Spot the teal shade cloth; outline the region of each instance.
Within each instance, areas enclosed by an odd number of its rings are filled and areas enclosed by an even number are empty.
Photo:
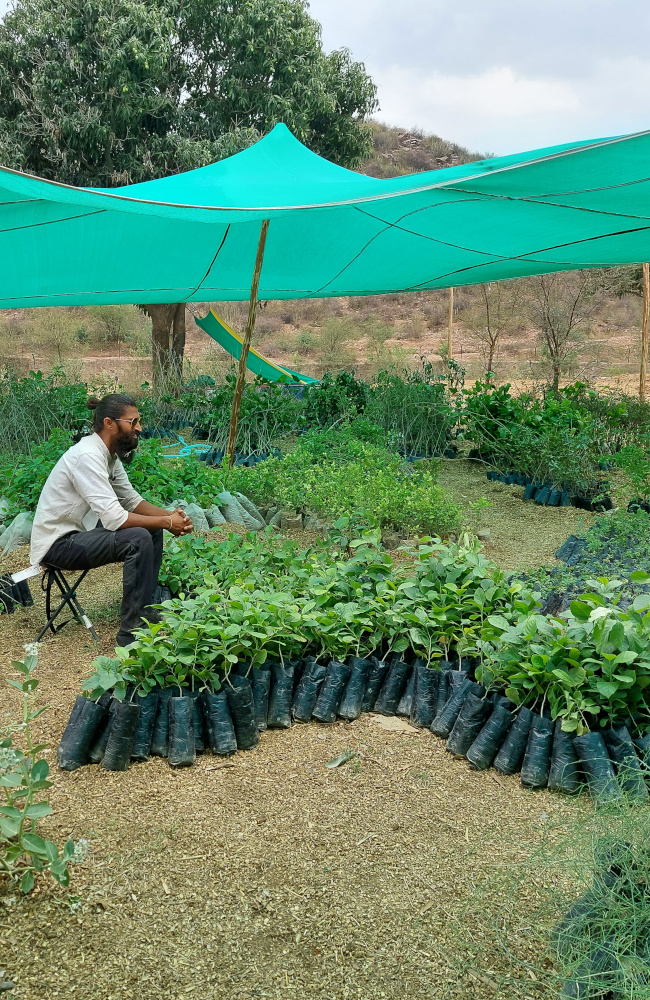
[[[362,295],[441,288],[557,271],[635,263],[650,259],[650,132],[571,144],[384,180],[371,178],[325,161],[298,142],[284,125],[277,125],[265,138],[239,154],[203,168],[154,181],[109,190],[76,188],[0,167],[0,308],[248,299],[261,221],[271,219],[258,297],[262,300]]]

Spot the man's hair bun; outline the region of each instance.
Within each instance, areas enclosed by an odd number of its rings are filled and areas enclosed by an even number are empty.
[[[108,417],[113,420],[117,420],[121,418],[127,408],[136,406],[134,400],[129,396],[122,394],[113,393],[105,396],[101,399],[94,395],[89,397],[86,405],[93,413],[92,421],[94,430],[98,432],[103,428],[105,418]]]

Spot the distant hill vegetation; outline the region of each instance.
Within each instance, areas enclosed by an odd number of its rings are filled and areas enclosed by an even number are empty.
[[[457,144],[417,129],[409,131],[399,128],[390,128],[378,122],[372,122],[373,136],[373,153],[359,168],[362,173],[378,178],[385,178],[437,169],[487,158],[490,154],[473,152]]]

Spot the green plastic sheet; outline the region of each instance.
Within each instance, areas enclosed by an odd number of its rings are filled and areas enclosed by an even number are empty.
[[[282,124],[255,145],[233,157],[201,169],[150,182],[107,190],[74,188],[0,167],[0,308],[248,299],[261,221],[271,219],[259,293],[260,299],[342,296],[411,291],[513,278],[530,274],[631,263],[650,259],[650,132],[561,146],[387,180],[372,179],[325,161],[300,144]]]
[[[284,366],[279,365],[260,354],[254,347],[250,347],[247,357],[247,369],[256,375],[260,375],[269,381],[280,381],[300,383],[304,385],[317,384],[319,380],[296,372]],[[212,308],[205,317],[195,319],[196,324],[236,360],[240,360],[243,342],[243,338],[226,323]]]

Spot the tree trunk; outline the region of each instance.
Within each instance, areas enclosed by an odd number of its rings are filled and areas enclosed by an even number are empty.
[[[178,303],[174,314],[172,330],[171,357],[171,364],[180,384],[183,374],[183,364],[186,334],[186,318],[185,303]]]
[[[489,343],[489,352],[486,379],[487,383],[491,382],[492,378],[494,360],[494,356],[496,351],[496,343],[491,339]]]
[[[158,390],[164,387],[172,374],[177,368],[174,362],[174,348],[176,344],[176,330],[178,326],[178,342],[181,343],[181,326],[182,328],[182,348],[185,340],[184,304],[148,304],[143,307],[152,320],[152,363],[154,388]],[[176,316],[182,309],[182,320],[176,320]],[[172,324],[174,324],[174,331],[172,334]]]
[[[555,394],[559,393],[559,386],[561,374],[561,362],[559,358],[553,357],[552,360],[552,371],[553,375],[552,380],[552,389]]]

